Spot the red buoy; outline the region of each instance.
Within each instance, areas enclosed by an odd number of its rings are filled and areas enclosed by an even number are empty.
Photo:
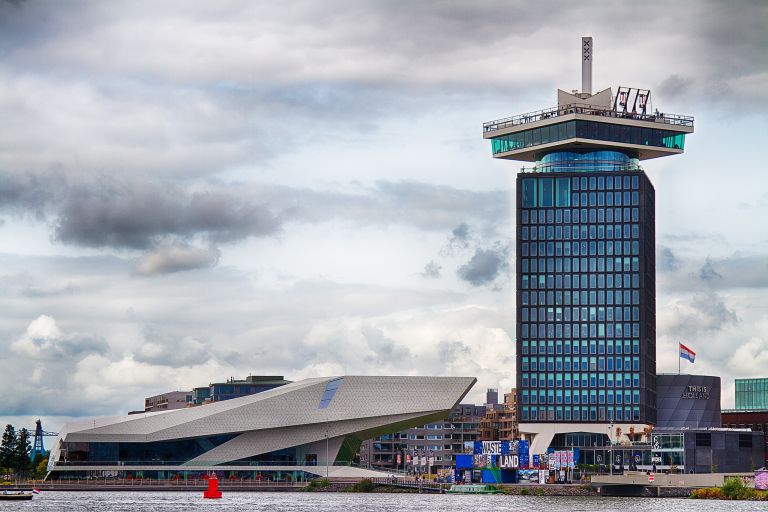
[[[203,494],[203,498],[216,499],[222,498],[222,492],[218,488],[218,480],[215,472],[209,476],[208,481],[208,488]]]

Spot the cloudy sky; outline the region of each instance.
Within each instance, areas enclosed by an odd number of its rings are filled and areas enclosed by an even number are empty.
[[[683,341],[699,353],[693,371],[723,375],[723,405],[733,404],[733,377],[768,375],[768,187],[763,154],[768,126],[768,5],[764,2],[518,2],[216,1],[49,2],[0,0],[0,383],[0,421],[31,427],[38,416],[51,431],[74,417],[120,414],[142,407],[144,396],[250,374],[282,374],[291,379],[339,373],[471,375],[480,379],[469,399],[480,401],[485,387],[511,388],[514,383],[514,175],[520,164],[493,160],[481,133],[482,122],[555,105],[557,87],[569,90],[580,87],[580,36],[595,37],[594,89],[627,85],[652,89],[653,109],[696,116],[696,133],[689,137],[685,155],[643,164],[657,189],[659,371],[677,371],[676,342]]]

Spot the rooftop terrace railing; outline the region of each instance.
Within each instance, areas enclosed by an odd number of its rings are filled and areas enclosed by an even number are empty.
[[[489,132],[535,122],[575,113],[594,116],[637,120],[670,125],[693,127],[694,117],[674,114],[657,113],[649,114],[616,111],[611,109],[605,109],[591,105],[575,103],[527,113],[483,123],[483,132]]]

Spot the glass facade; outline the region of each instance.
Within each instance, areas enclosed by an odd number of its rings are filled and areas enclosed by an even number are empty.
[[[560,151],[548,153],[536,162],[535,171],[542,172],[563,172],[586,171],[593,172],[598,171],[639,171],[640,167],[638,159],[619,151],[600,150],[602,151]]]
[[[630,422],[655,423],[655,269],[654,188],[642,171],[599,172],[520,173],[517,180],[517,379],[519,418],[520,422]]]
[[[574,120],[522,131],[498,137],[491,139],[493,155],[523,148],[536,146],[573,138],[581,138],[674,149],[684,150],[685,134],[668,130],[581,120]]]
[[[740,410],[751,409],[768,409],[768,378],[755,378],[751,379],[735,379],[735,408]]]

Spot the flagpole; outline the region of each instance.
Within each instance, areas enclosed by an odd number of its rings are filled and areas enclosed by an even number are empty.
[[[681,368],[681,364],[680,359],[681,361],[680,352],[680,344],[679,342],[678,353],[678,375],[680,375],[681,371],[680,366]]]

